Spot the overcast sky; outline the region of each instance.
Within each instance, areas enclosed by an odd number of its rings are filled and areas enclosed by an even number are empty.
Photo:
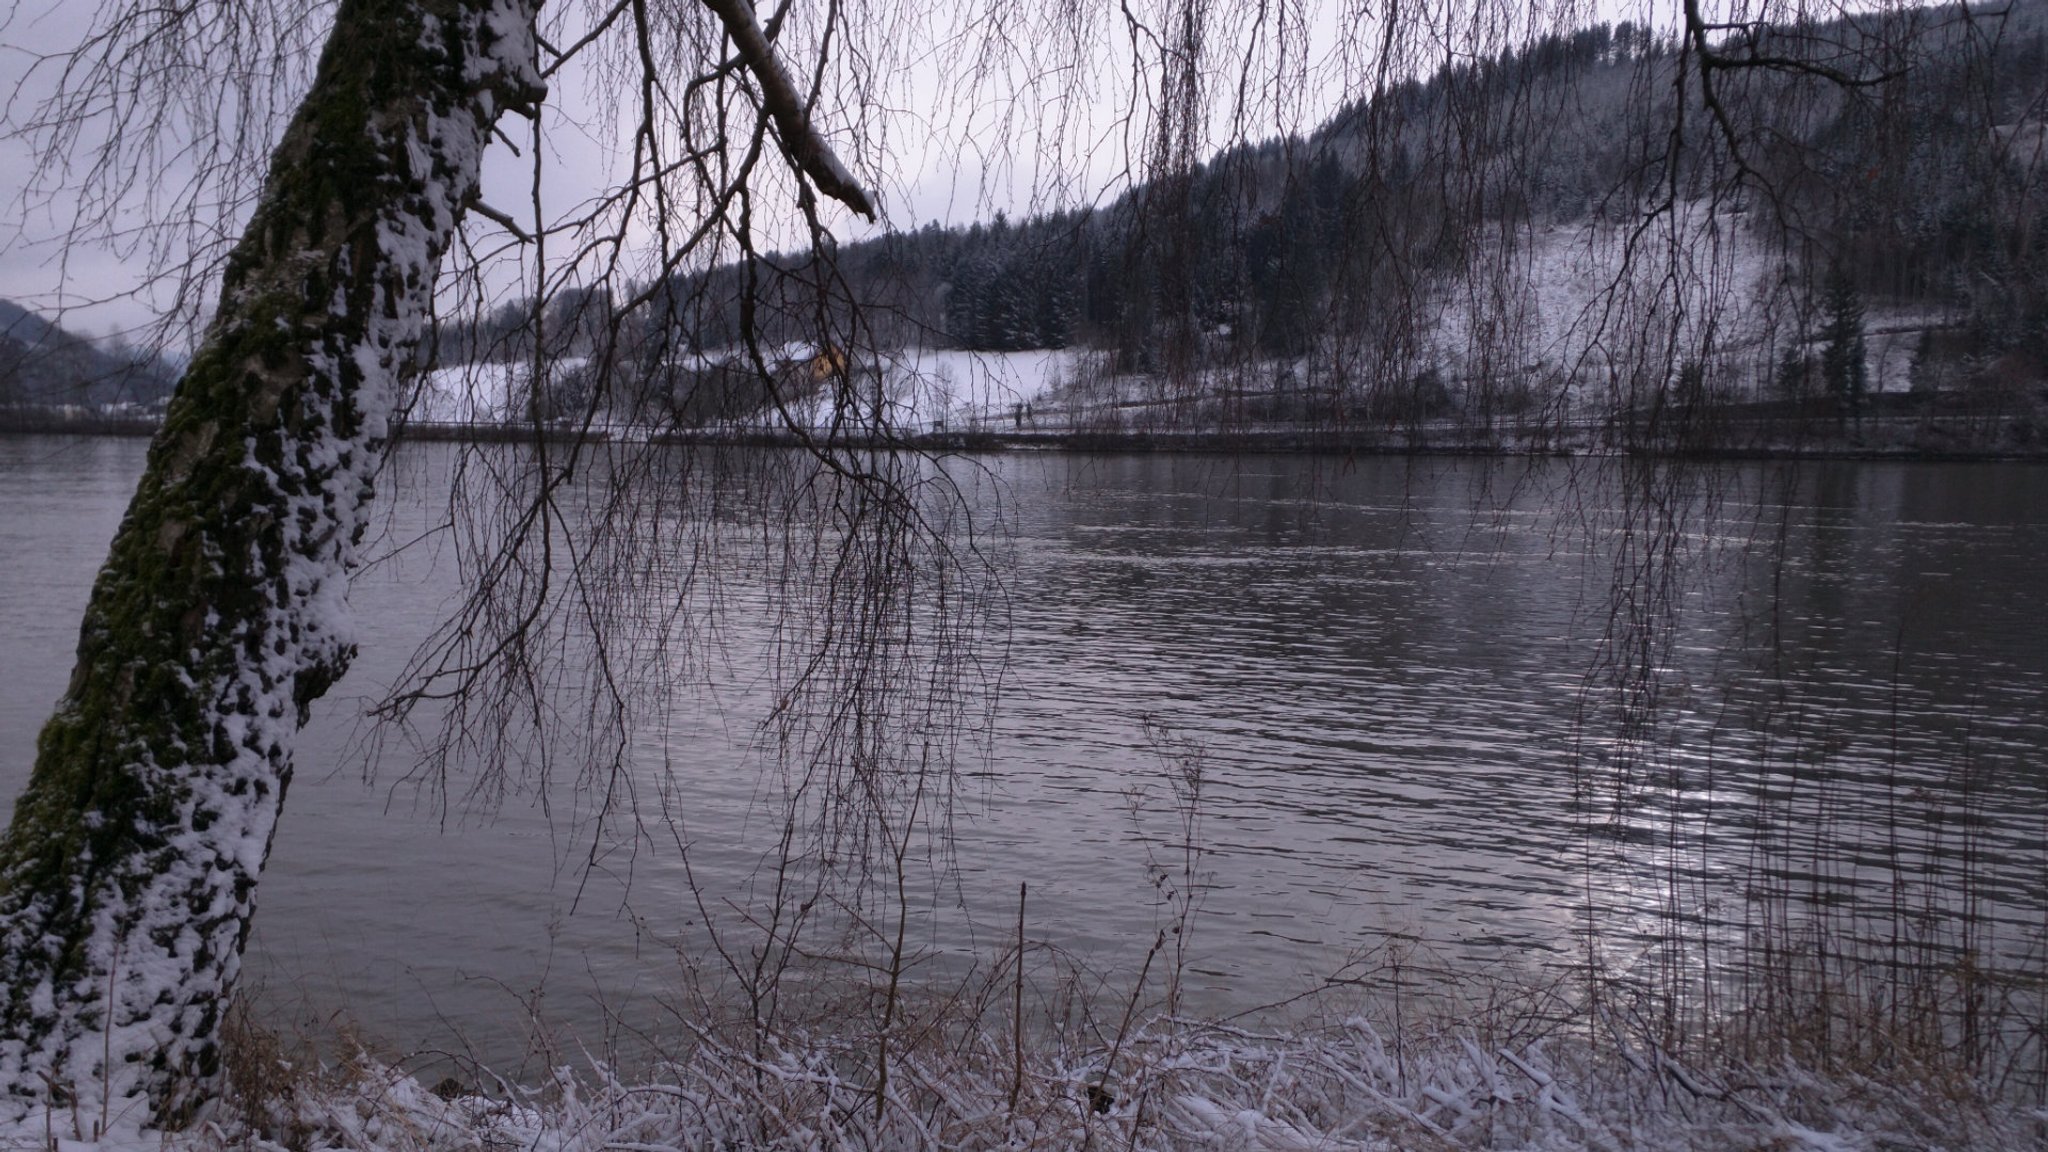
[[[94,335],[146,325],[154,314],[147,305],[127,299],[89,307],[89,301],[131,291],[135,282],[119,256],[98,245],[67,249],[55,242],[69,221],[67,200],[25,202],[23,196],[37,161],[31,146],[11,130],[53,86],[53,69],[36,65],[37,56],[56,52],[76,42],[90,20],[93,4],[77,0],[0,0],[0,93],[6,94],[9,132],[0,138],[0,294],[51,316],[64,309],[64,322],[75,330]]]

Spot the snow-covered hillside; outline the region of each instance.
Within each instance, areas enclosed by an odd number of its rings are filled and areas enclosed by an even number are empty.
[[[1692,202],[1670,213],[1622,224],[1593,221],[1532,226],[1474,258],[1464,273],[1430,287],[1418,326],[1421,367],[1435,367],[1470,390],[1521,378],[1539,387],[1569,389],[1574,402],[1630,403],[1641,390],[1668,386],[1688,362],[1700,361],[1711,387],[1730,399],[1766,398],[1775,366],[1789,347],[1820,355],[1818,301],[1803,284],[1796,261],[1757,234],[1744,213]],[[1954,319],[1938,308],[1869,301],[1865,313],[1866,377],[1873,392],[1910,390],[1912,357],[1921,333]]]

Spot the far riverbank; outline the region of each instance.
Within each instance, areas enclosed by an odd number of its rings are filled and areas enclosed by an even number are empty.
[[[1389,420],[1339,417],[1317,422],[1217,423],[1142,405],[1093,414],[1085,423],[992,419],[878,435],[799,429],[761,424],[684,429],[613,423],[528,425],[410,421],[399,434],[411,441],[501,443],[587,439],[789,447],[896,448],[943,452],[1048,451],[1512,456],[1637,455],[1704,458],[1938,461],[2048,461],[2048,392],[2037,405],[2011,401],[1991,404],[1963,393],[1888,393],[1869,397],[1854,414],[1829,401],[1771,401],[1686,408],[1675,403],[1584,418],[1557,409],[1478,418],[1463,417]],[[153,436],[161,421],[149,416],[96,414],[78,408],[0,408],[0,434],[68,434],[139,437]]]

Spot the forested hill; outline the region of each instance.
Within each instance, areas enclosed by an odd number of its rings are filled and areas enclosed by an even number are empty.
[[[1633,222],[1678,201],[1722,196],[1721,208],[1747,215],[1747,240],[1788,249],[1818,298],[1830,268],[1840,268],[1867,297],[1960,307],[1994,344],[2016,339],[2041,304],[2043,84],[2048,84],[2048,6],[2036,0],[1966,26],[1955,10],[1929,10],[1770,36],[1761,50],[1866,77],[1897,76],[1867,89],[1842,89],[1809,72],[1722,73],[1737,148],[1699,108],[1680,118],[1674,105],[1674,46],[1626,24],[1547,38],[1483,64],[1450,68],[1349,105],[1313,136],[1237,147],[1185,173],[1146,184],[1104,209],[902,234],[848,249],[840,263],[865,296],[894,305],[915,331],[966,348],[998,350],[1080,343],[1118,349],[1125,369],[1148,369],[1193,335],[1259,355],[1303,355],[1327,326],[1373,311],[1365,301],[1409,296],[1413,279],[1462,272],[1475,255],[1536,246],[1541,229],[1596,220]]]
[[[0,299],[0,406],[77,406],[98,409],[121,406],[149,409],[167,397],[178,372],[147,350],[126,347],[104,348],[8,300]]]
[[[860,297],[892,309],[903,336],[992,351],[1083,343],[1117,350],[1125,370],[1154,368],[1193,339],[1260,356],[1303,355],[1329,325],[1364,319],[1393,323],[1369,302],[1411,298],[1416,280],[1468,274],[1473,257],[1535,247],[1540,229],[1597,220],[1633,222],[1678,201],[1721,197],[1720,207],[1747,215],[1748,240],[1789,250],[1817,298],[1830,268],[1840,268],[1867,297],[1960,307],[1994,344],[2017,340],[2041,305],[2043,85],[2048,83],[2048,3],[2032,0],[1990,17],[1936,8],[1767,34],[1758,51],[1879,83],[1848,89],[1812,72],[1760,69],[1720,74],[1734,142],[1698,108],[1675,108],[1675,45],[1627,24],[1547,37],[1485,63],[1448,68],[1348,105],[1312,136],[1237,146],[1184,173],[1163,175],[1105,207],[901,234],[846,248],[838,263]],[[708,345],[732,335],[711,329]]]
[[[2021,0],[1991,13],[1951,7],[1887,11],[1823,24],[1726,31],[1710,45],[1712,90],[1701,88],[1700,50],[1629,24],[1584,28],[1388,83],[1348,104],[1310,135],[1235,144],[1198,162],[1166,164],[1109,203],[949,228],[932,225],[834,249],[829,258],[772,258],[674,278],[632,317],[613,317],[609,298],[568,293],[551,301],[545,326],[559,354],[628,367],[728,356],[750,336],[759,348],[1086,350],[1092,399],[1062,383],[1064,417],[1175,402],[1197,423],[1216,416],[1219,395],[1296,398],[1237,409],[1245,420],[1496,417],[1503,413],[1641,410],[1647,398],[1763,400],[1984,388],[2033,404],[2048,358],[2048,0]],[[521,358],[530,306],[516,303],[483,323],[443,327],[442,363]],[[649,371],[654,396],[694,422],[736,414],[758,390],[694,396],[703,369]]]

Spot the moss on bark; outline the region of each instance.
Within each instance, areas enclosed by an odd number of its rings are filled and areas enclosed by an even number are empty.
[[[290,739],[312,702],[345,671],[353,650],[326,613],[350,562],[398,373],[411,361],[418,328],[391,324],[407,308],[423,314],[436,263],[476,179],[476,159],[497,110],[538,97],[525,57],[512,68],[479,66],[494,49],[491,9],[531,22],[532,5],[506,0],[344,0],[312,89],[276,151],[261,204],[226,267],[218,316],[179,387],[86,610],[71,684],[40,737],[32,776],[0,848],[0,1115],[67,1095],[144,1096],[158,1122],[173,1122],[212,1090],[219,1068],[215,1032],[238,971],[259,872],[291,772]],[[420,231],[395,247],[392,229]]]

